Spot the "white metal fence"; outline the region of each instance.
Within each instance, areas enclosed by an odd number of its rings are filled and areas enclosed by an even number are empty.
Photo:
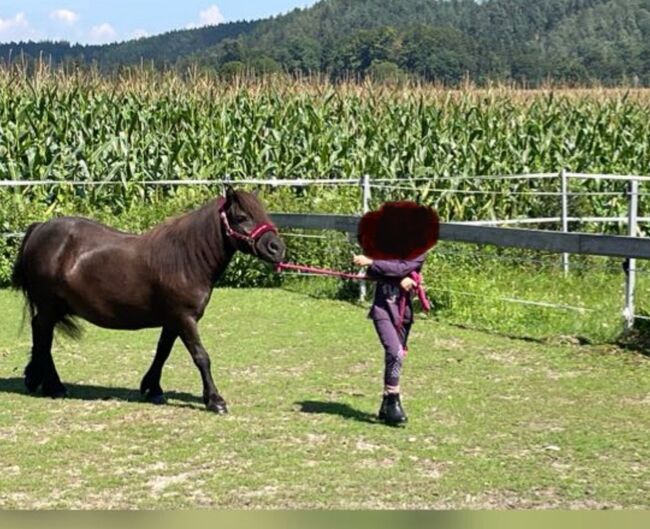
[[[625,258],[624,268],[626,276],[625,300],[623,312],[626,328],[632,327],[635,319],[644,317],[634,314],[634,291],[637,271],[636,258],[650,259],[650,239],[638,239],[638,223],[650,221],[650,217],[638,217],[639,196],[650,195],[639,191],[640,185],[650,181],[650,176],[589,174],[573,173],[562,170],[555,173],[545,173],[514,175],[460,176],[444,176],[432,178],[396,179],[371,179],[368,174],[358,179],[281,179],[165,180],[126,182],[111,180],[84,181],[28,180],[0,180],[0,187],[72,186],[77,187],[120,186],[134,184],[148,186],[252,185],[273,187],[356,186],[360,188],[359,214],[369,211],[373,190],[407,192],[417,193],[422,190],[439,195],[439,199],[449,194],[484,195],[489,196],[507,193],[516,196],[532,196],[557,197],[561,214],[555,217],[477,220],[460,223],[443,224],[441,228],[441,240],[446,240],[547,251],[562,254],[562,265],[565,275],[570,271],[569,254],[605,255]],[[628,214],[624,217],[585,217],[571,216],[569,198],[573,196],[623,196],[628,198]],[[350,233],[355,232],[359,217],[334,215],[290,215],[281,213],[272,215],[280,227],[323,230],[332,229]],[[459,183],[493,181],[512,181],[557,180],[557,191],[536,190],[510,191],[434,187],[441,181]],[[568,225],[572,223],[591,223],[614,222],[627,225],[627,237],[570,233]],[[599,180],[624,181],[628,183],[626,191],[570,191],[570,180]],[[503,297],[504,302],[585,312],[592,309]],[[542,225],[551,223],[561,224],[562,232],[500,228],[496,226]],[[2,233],[3,238],[21,237],[22,233]],[[321,237],[299,233],[299,237]]]

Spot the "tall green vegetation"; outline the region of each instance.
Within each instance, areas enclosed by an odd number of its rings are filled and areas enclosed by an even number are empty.
[[[650,163],[650,147],[645,139],[650,137],[650,97],[644,91],[557,91],[517,92],[506,89],[446,91],[415,85],[333,85],[327,82],[289,82],[281,78],[226,83],[213,76],[197,73],[189,78],[143,70],[133,71],[111,78],[79,73],[70,76],[45,70],[30,79],[15,69],[0,70],[0,179],[67,180],[111,180],[124,183],[150,180],[267,177],[359,177],[364,174],[399,180],[401,185],[414,185],[412,178],[429,179],[419,189],[424,200],[436,200],[446,216],[466,220],[480,216],[508,217],[547,206],[543,200],[518,197],[515,192],[548,190],[543,182],[520,182],[454,180],[449,177],[556,171],[563,167],[571,171],[647,174]],[[445,188],[475,191],[509,191],[499,196],[463,196],[461,204],[453,193],[441,193]],[[592,203],[594,208],[612,207],[596,197]],[[605,183],[594,183],[595,189],[607,190]]]
[[[647,175],[650,164],[650,94],[645,91],[514,91],[504,88],[445,91],[415,84],[332,84],[326,81],[290,81],[282,77],[247,80],[236,76],[229,82],[194,70],[184,76],[141,69],[110,77],[80,72],[70,75],[42,68],[30,76],[15,68],[0,70],[0,181],[14,180],[55,181],[59,184],[20,187],[0,186],[0,232],[19,232],[29,223],[59,215],[82,214],[127,230],[142,231],[167,217],[195,207],[222,191],[218,179],[271,178],[357,178],[388,179],[389,189],[373,188],[372,207],[390,199],[418,197],[439,210],[443,219],[456,221],[558,216],[560,209],[557,180],[484,180],[471,177],[561,170]],[[531,282],[528,261],[498,250],[489,255],[483,260],[441,254],[430,271],[439,311],[452,319],[470,310],[474,320],[494,323],[501,313],[479,299],[474,305],[443,288],[464,289],[482,278],[478,296],[490,285],[491,297],[504,296],[508,288],[523,288],[520,297],[540,299]],[[354,186],[264,187],[262,197],[271,211],[339,213],[360,213],[360,189]],[[292,260],[349,269],[351,246],[344,235],[327,233],[324,240],[289,238]],[[595,181],[582,188],[593,194],[571,197],[571,215],[623,215],[627,207],[624,182]],[[223,282],[232,285],[278,285],[282,280],[254,261],[239,257]],[[607,305],[609,327],[601,327],[598,318],[588,320],[599,337],[618,320],[619,264],[603,271]],[[585,285],[575,278],[562,289],[563,303],[578,306],[598,299],[598,293],[579,299]],[[0,283],[6,284],[18,239],[0,239]],[[194,187],[145,185],[148,181],[210,179],[216,184]],[[330,294],[350,295],[350,285],[328,283],[323,289]],[[557,278],[544,270],[543,293],[553,292]],[[492,255],[513,260],[497,267],[489,264]],[[70,181],[106,183],[84,187],[68,185]],[[567,321],[560,315],[549,320],[548,328]],[[527,308],[520,321],[533,321],[536,315]],[[642,196],[640,216],[646,216],[648,198]],[[595,284],[592,276],[583,276],[587,284]]]

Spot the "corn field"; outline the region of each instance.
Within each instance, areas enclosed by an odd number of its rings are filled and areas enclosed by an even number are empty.
[[[431,179],[417,186],[423,200],[435,200],[443,215],[454,219],[505,218],[538,209],[547,214],[548,201],[523,199],[515,194],[545,185],[539,182],[457,182],[441,177],[549,172],[565,168],[572,171],[629,174],[650,174],[650,92],[603,91],[569,92],[514,92],[507,89],[448,91],[418,86],[335,85],[300,81],[266,80],[225,84],[202,73],[184,77],[143,71],[131,72],[110,80],[88,73],[41,72],[29,77],[19,70],[0,70],[0,180],[112,180],[126,184],[147,180],[232,178],[276,176],[280,178],[353,177],[368,174],[375,178],[394,178],[407,188],[415,177]],[[583,205],[593,213],[610,212],[619,204],[608,199]],[[440,193],[445,188],[504,192],[485,196]],[[592,183],[593,190],[604,190],[602,186],[622,184]]]
[[[436,206],[444,219],[459,221],[558,216],[560,206],[557,181],[475,180],[463,177],[560,171],[650,175],[650,91],[598,90],[572,91],[555,90],[519,91],[503,88],[451,91],[416,85],[334,85],[322,80],[270,79],[224,81],[196,70],[184,75],[131,69],[109,79],[91,71],[66,73],[42,66],[31,72],[18,66],[0,68],[0,180],[111,181],[119,185],[83,189],[61,186],[46,188],[0,189],[0,222],[4,231],[20,230],[28,219],[74,211],[116,216],[145,202],[156,202],[168,214],[169,196],[183,195],[191,204],[216,190],[151,189],[142,181],[239,178],[356,178],[368,173],[374,179],[393,179],[397,188],[374,191],[374,205],[390,198],[411,197]],[[267,197],[275,210],[358,213],[359,188],[342,188],[310,191],[277,190]],[[591,195],[571,197],[570,210],[576,216],[621,216],[627,208],[624,182],[592,181],[578,184]],[[130,227],[147,227],[146,218]],[[642,196],[640,216],[644,214],[646,199]]]
[[[473,179],[469,177],[560,171],[650,175],[650,90],[561,90],[518,91],[503,87],[450,91],[435,87],[415,85],[332,84],[322,80],[275,78],[222,80],[193,70],[184,75],[129,69],[110,79],[91,72],[65,72],[42,69],[28,73],[20,68],[0,68],[0,180],[54,180],[62,184],[34,187],[0,187],[0,232],[19,232],[30,222],[67,214],[81,214],[127,230],[141,231],[169,216],[194,207],[222,191],[219,185],[188,188],[144,185],[145,181],[166,180],[268,178],[358,178],[367,173],[373,179],[390,179],[393,188],[373,189],[371,207],[390,199],[415,197],[436,207],[444,220],[457,221],[559,216],[558,180],[525,180]],[[492,285],[496,296],[509,286],[495,281],[491,262],[480,260],[483,279],[476,279],[477,260],[440,255],[434,270],[443,283],[466,287],[477,280],[477,304],[441,292],[436,304],[456,317],[462,310],[491,322],[503,321],[503,312],[486,306],[481,300],[485,285]],[[307,188],[264,188],[261,195],[271,211],[360,213],[360,186],[313,187]],[[590,193],[570,196],[571,216],[622,216],[628,211],[625,181],[572,182],[573,190]],[[343,235],[327,233],[324,240],[289,239],[293,260],[319,265],[349,268],[350,243]],[[255,286],[276,285],[283,281],[247,258],[237,258],[223,284]],[[620,268],[615,262],[603,280],[613,295],[608,296],[607,321],[615,324]],[[520,288],[529,272],[527,257],[499,267],[498,276],[513,278],[512,288]],[[0,239],[0,284],[6,285],[18,239]],[[530,298],[551,292],[559,285],[550,272],[541,290],[531,283],[524,294]],[[565,303],[583,304],[578,278],[561,294]],[[577,324],[603,334],[601,321],[594,316],[593,321],[571,320],[574,330]],[[541,321],[538,313],[512,313],[508,321]],[[77,187],[64,184],[71,181],[110,181],[116,185]],[[548,329],[568,324],[561,314],[549,318]],[[648,197],[641,195],[639,216],[647,216]],[[617,232],[620,226],[592,226]],[[514,265],[522,274],[511,274]]]

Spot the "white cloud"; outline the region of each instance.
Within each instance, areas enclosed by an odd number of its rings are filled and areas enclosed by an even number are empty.
[[[217,25],[222,23],[226,20],[219,8],[215,5],[211,5],[211,6],[204,10],[199,13],[199,23],[193,22],[186,26],[187,29],[192,29],[205,26],[212,25]]]
[[[98,44],[102,44],[110,42],[113,42],[117,40],[117,31],[108,23],[104,23],[97,26],[93,26],[90,31],[89,39],[91,43]]]
[[[0,42],[18,41],[35,40],[39,35],[30,25],[24,13],[19,11],[14,17],[4,19],[0,17]]]
[[[21,12],[16,14],[13,18],[4,19],[0,18],[0,33],[8,31],[17,28],[25,28],[29,26],[26,18],[23,12]]]
[[[78,14],[70,10],[66,9],[59,9],[50,13],[50,17],[51,19],[71,25],[77,22],[80,18]]]
[[[138,39],[148,37],[150,34],[146,30],[142,29],[135,29],[131,34],[131,38],[134,39]]]
[[[222,23],[225,19],[219,9],[216,5],[212,5],[207,9],[200,12],[200,25],[216,25]]]

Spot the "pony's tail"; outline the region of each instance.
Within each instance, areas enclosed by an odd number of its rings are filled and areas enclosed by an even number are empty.
[[[36,305],[33,298],[25,268],[25,247],[33,231],[41,225],[41,222],[35,222],[34,224],[30,224],[26,231],[18,251],[11,276],[11,286],[16,290],[20,290],[25,298],[25,308],[21,325],[21,330],[25,325],[25,318],[28,314],[33,319],[36,314]],[[82,330],[73,317],[68,314],[63,314],[56,324],[57,329],[67,336],[76,339],[81,338]]]
[[[75,340],[79,340],[83,334],[83,330],[74,317],[70,315],[65,315],[58,321],[56,325],[56,329],[63,334],[68,337]]]
[[[11,284],[13,289],[22,291],[26,302],[25,306],[29,311],[30,316],[33,318],[35,313],[35,306],[30,294],[30,291],[25,268],[24,251],[28,240],[32,233],[41,223],[32,223],[27,229],[21,243],[13,268],[11,279]],[[23,318],[23,324],[24,322],[24,313]]]
[[[25,299],[25,308],[21,325],[23,328],[27,312],[32,320],[36,313],[36,307],[31,293],[25,266],[24,251],[27,243],[32,233],[41,223],[33,223],[27,228],[16,258],[13,268],[11,279],[11,284],[14,289],[22,292]],[[82,330],[71,315],[63,315],[56,325],[58,330],[64,334],[74,339],[81,338]]]

